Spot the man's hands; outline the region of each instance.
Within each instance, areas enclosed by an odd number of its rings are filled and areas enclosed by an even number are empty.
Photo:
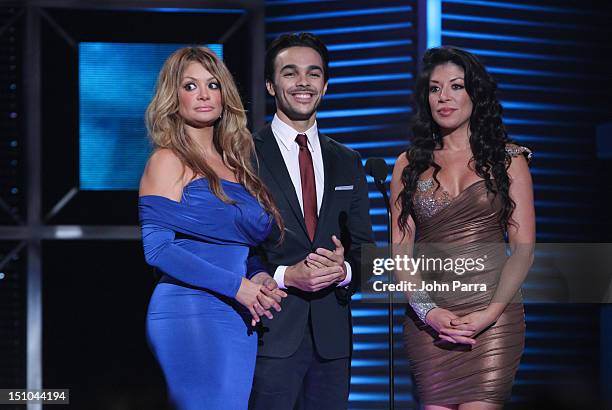
[[[306,259],[308,264],[312,265],[315,268],[320,268],[337,266],[341,266],[346,274],[346,268],[344,262],[344,249],[342,243],[334,234],[331,239],[336,247],[337,248],[333,251],[323,248],[317,248],[315,253],[309,254]]]
[[[345,279],[347,274],[344,259],[344,249],[339,239],[335,235],[331,237],[335,247],[333,251],[323,248],[318,248],[315,252],[308,255],[305,259],[294,265],[286,268],[284,278],[284,282],[287,287],[291,286],[309,292],[315,292],[341,282]],[[240,287],[236,296],[236,300],[248,309],[253,317],[252,322],[253,327],[263,315],[272,320],[273,316],[271,310],[281,311],[280,305],[282,298],[287,297],[287,293],[278,288],[276,281],[266,272],[260,272],[250,280],[243,278]]]
[[[252,316],[252,326],[259,322],[261,316],[265,316],[270,319],[274,318],[269,309],[274,308],[277,312],[281,310],[280,303],[282,299],[288,295],[278,287],[274,279],[264,272],[260,272],[250,280],[243,278],[239,289],[236,295],[236,300],[248,309]]]
[[[344,262],[344,249],[338,238],[335,235],[331,238],[337,248],[333,251],[323,248],[318,248],[315,253],[309,254],[305,259],[294,265],[287,268],[285,272],[284,281],[286,286],[292,286],[307,292],[315,292],[341,282],[346,278],[346,268]]]
[[[291,286],[309,292],[315,292],[328,287],[333,284],[341,282],[345,276],[344,268],[336,266],[320,268],[316,268],[309,266],[306,258],[304,260],[286,269],[284,280],[286,286]]]

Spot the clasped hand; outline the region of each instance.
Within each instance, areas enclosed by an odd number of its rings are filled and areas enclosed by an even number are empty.
[[[323,248],[317,248],[315,252],[308,255],[305,259],[294,265],[287,268],[285,272],[284,282],[286,286],[291,286],[307,292],[315,292],[341,282],[346,278],[346,268],[344,262],[344,249],[342,244],[338,238],[334,235],[332,241],[336,247],[333,251]]]
[[[280,305],[282,298],[287,297],[287,293],[278,288],[276,281],[266,273],[262,272],[254,277],[253,280],[242,278],[241,284],[236,296],[236,300],[248,309],[252,316],[251,325],[254,326],[260,321],[262,316],[273,319],[271,308],[279,312],[282,310]]]
[[[475,311],[460,317],[445,309],[437,307],[427,313],[425,320],[438,334],[438,338],[454,343],[460,343],[474,345],[476,342],[475,337],[497,320],[498,316],[489,308]]]

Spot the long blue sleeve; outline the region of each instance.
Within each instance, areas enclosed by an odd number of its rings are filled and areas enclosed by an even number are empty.
[[[208,289],[230,297],[234,298],[241,284],[242,276],[214,265],[174,243],[175,233],[170,229],[150,223],[145,223],[141,228],[145,259],[147,263],[161,270],[167,274],[189,285]]]
[[[251,254],[247,260],[247,272],[246,277],[249,279],[253,278],[256,275],[261,272],[265,272],[266,268],[259,255]]]

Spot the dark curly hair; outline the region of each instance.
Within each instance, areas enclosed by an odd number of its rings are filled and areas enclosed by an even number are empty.
[[[422,69],[417,78],[414,97],[416,105],[416,113],[413,118],[411,146],[404,152],[409,162],[402,172],[401,179],[403,186],[397,200],[402,207],[398,222],[401,231],[405,235],[409,232],[408,219],[413,213],[413,198],[420,175],[430,167],[434,168],[433,177],[439,189],[440,185],[437,175],[441,168],[434,160],[433,151],[442,148],[444,144],[439,127],[433,119],[429,103],[429,85],[430,77],[435,67],[451,62],[464,70],[464,85],[473,105],[469,126],[471,133],[469,140],[473,156],[472,161],[477,175],[484,179],[487,191],[501,197],[502,207],[499,217],[499,223],[505,233],[508,225],[512,224],[511,217],[515,204],[509,195],[510,180],[507,172],[511,159],[505,148],[506,144],[512,143],[502,122],[502,108],[496,96],[497,85],[483,65],[474,55],[459,48],[445,46],[427,50],[424,56]]]

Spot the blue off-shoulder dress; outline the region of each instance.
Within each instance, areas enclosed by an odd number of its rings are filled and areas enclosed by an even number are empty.
[[[152,295],[147,312],[146,329],[148,342],[164,373],[170,399],[175,407],[180,410],[203,409],[246,409],[253,378],[257,346],[257,336],[250,325],[251,317],[248,311],[235,300],[242,278],[257,273],[255,269],[247,269],[249,248],[264,240],[271,228],[272,219],[241,184],[221,180],[223,190],[236,204],[226,204],[213,194],[205,178],[192,180],[184,189],[181,201],[177,202],[161,196],[149,195],[139,197],[139,211],[145,257],[147,263],[159,269],[163,274]]]

